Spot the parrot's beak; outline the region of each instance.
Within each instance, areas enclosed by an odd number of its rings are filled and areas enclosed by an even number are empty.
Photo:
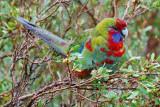
[[[129,29],[125,28],[121,31],[122,36],[125,38],[128,36],[128,30]]]

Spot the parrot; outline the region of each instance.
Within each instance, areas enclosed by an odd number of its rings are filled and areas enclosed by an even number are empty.
[[[72,59],[72,71],[75,76],[78,77],[82,78],[87,76],[90,75],[91,71],[96,68],[104,66],[108,68],[108,69],[112,69],[120,60],[125,53],[126,50],[124,45],[125,39],[128,35],[127,22],[124,20],[120,18],[105,18],[100,21],[99,22],[91,31],[88,36],[82,44],[77,44],[80,46],[79,47],[78,51],[71,51],[70,53],[70,50],[74,49],[74,45],[73,48],[71,46],[74,44],[73,41],[65,40],[60,37],[60,36],[53,34],[50,32],[35,25],[22,17],[18,17],[17,20],[28,30],[41,39],[47,44],[54,50],[65,58],[66,58],[69,52]]]

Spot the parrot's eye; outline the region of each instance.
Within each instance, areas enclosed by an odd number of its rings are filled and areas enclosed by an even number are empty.
[[[127,37],[128,35],[128,29],[126,28],[124,28],[121,32],[124,37]]]

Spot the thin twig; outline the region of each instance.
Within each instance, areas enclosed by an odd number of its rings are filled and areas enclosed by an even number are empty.
[[[127,7],[126,8],[123,16],[122,19],[124,19],[128,13],[128,11],[131,5],[131,0],[128,0]]]
[[[116,18],[118,16],[117,9],[117,0],[113,0],[113,16]]]

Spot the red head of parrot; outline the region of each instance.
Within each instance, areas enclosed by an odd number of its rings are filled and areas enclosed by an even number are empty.
[[[127,25],[126,21],[123,20],[119,18],[117,18],[115,22],[115,26],[119,32],[120,32],[122,36],[127,36],[128,34]]]

